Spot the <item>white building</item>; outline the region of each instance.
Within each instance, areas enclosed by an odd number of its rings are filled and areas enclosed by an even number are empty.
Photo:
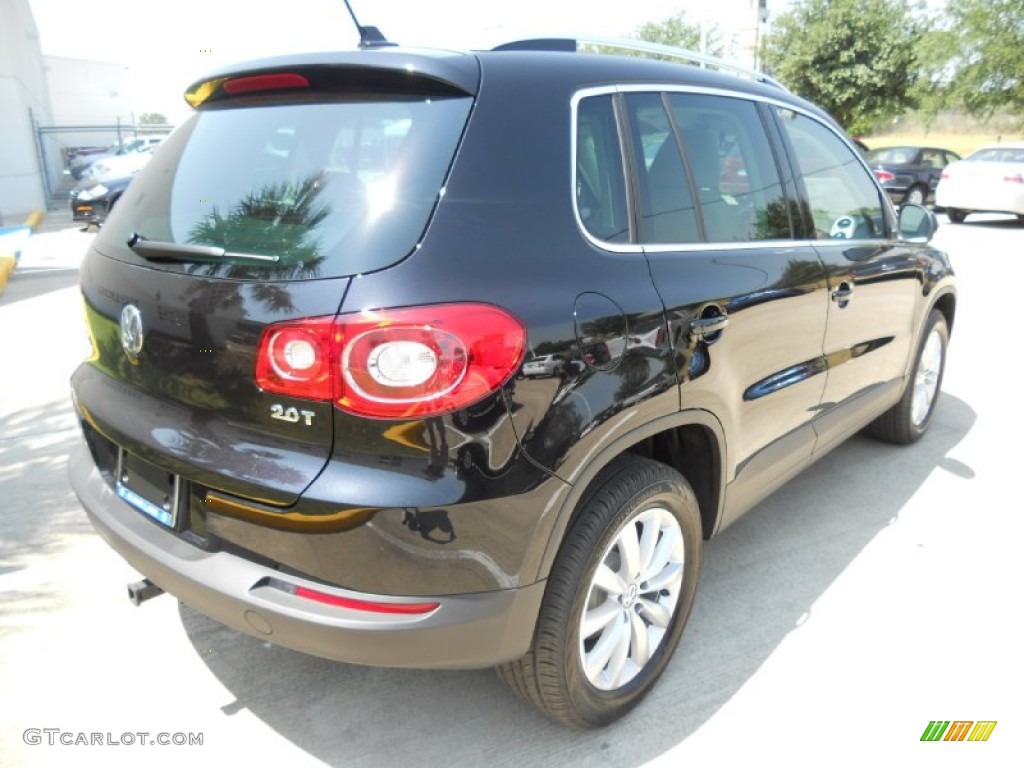
[[[49,125],[52,119],[46,74],[36,25],[27,0],[0,0],[0,117],[0,225],[20,224],[30,211],[47,208],[41,158],[36,142],[33,121]],[[47,174],[51,182],[56,183],[62,174],[61,157],[47,158]]]
[[[132,124],[134,120],[132,108],[133,100],[130,68],[122,64],[46,55],[44,60],[55,125],[89,125]]]
[[[134,133],[128,130],[135,121],[133,106],[132,70],[127,65],[98,61],[46,55],[44,60],[53,114],[53,128],[65,129],[58,132],[45,132],[42,140],[47,161],[52,153],[64,158],[69,149],[77,147],[109,146],[134,137]],[[105,126],[105,130],[83,131],[85,126]],[[125,130],[117,130],[118,125]]]

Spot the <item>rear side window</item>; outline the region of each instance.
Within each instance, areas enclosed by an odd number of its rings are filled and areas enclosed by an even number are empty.
[[[593,237],[606,242],[629,242],[629,230],[624,178],[615,114],[611,95],[581,99],[577,112],[575,185],[577,209],[582,224]]]
[[[852,150],[824,125],[806,116],[784,109],[778,109],[781,124],[792,145],[808,198],[815,237],[839,239],[870,239],[887,237],[887,228],[879,190],[869,173]]]
[[[352,275],[386,267],[407,255],[421,238],[439,195],[472,104],[470,97],[388,97],[384,99],[351,99],[329,103],[296,103],[209,110],[197,114],[167,141],[131,186],[102,233],[96,248],[120,259],[137,260],[124,244],[133,232],[153,240],[225,248],[228,252],[279,257],[275,265],[264,266],[247,261],[160,266],[214,276],[295,279]]]
[[[921,160],[921,164],[927,168],[938,169],[944,168],[947,163],[946,155],[943,151],[935,149],[926,149],[922,151]]]

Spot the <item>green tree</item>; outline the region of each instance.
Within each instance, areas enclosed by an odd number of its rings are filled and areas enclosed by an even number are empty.
[[[167,125],[168,123],[166,116],[161,113],[148,112],[140,114],[138,121],[140,125]]]
[[[659,22],[648,22],[635,29],[634,36],[639,40],[701,52],[701,24],[688,21],[685,12],[681,11],[675,15]],[[721,56],[723,52],[723,36],[720,28],[716,23],[705,27],[706,36],[704,53],[714,56]]]
[[[1024,0],[949,0],[946,10],[946,23],[935,37],[933,47],[945,52],[945,57],[931,63],[933,79],[938,80],[942,93],[952,105],[962,107],[973,114],[986,117],[997,111],[1015,112],[1024,128]]]
[[[896,117],[914,105],[917,93],[913,87],[918,76],[917,47],[927,26],[912,13],[908,0],[803,0],[777,19],[766,38],[763,54],[766,69],[790,89],[824,108],[851,133],[864,132],[880,121]]]

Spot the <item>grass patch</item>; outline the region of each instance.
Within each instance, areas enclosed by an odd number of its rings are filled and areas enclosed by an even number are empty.
[[[963,157],[986,145],[1014,141],[1024,141],[1024,132],[1017,127],[1019,123],[1005,116],[996,116],[987,121],[982,121],[954,113],[938,115],[933,121],[928,121],[917,115],[912,114],[902,118],[890,127],[873,131],[861,138],[871,148],[903,145],[936,147],[952,150]]]
[[[902,145],[935,147],[951,150],[961,156],[965,156],[986,145],[1010,141],[1024,141],[1024,134],[978,133],[965,134],[937,131],[931,132],[911,132],[866,136],[861,139],[872,149],[881,147]]]

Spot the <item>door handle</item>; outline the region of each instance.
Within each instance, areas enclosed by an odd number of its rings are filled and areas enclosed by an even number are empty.
[[[844,281],[836,289],[831,292],[831,299],[837,303],[842,309],[851,300],[853,293],[853,287],[851,283]]]
[[[689,334],[696,340],[702,340],[708,343],[712,343],[718,339],[717,335],[724,329],[728,323],[728,317],[724,314],[701,317],[692,320],[689,324]]]

